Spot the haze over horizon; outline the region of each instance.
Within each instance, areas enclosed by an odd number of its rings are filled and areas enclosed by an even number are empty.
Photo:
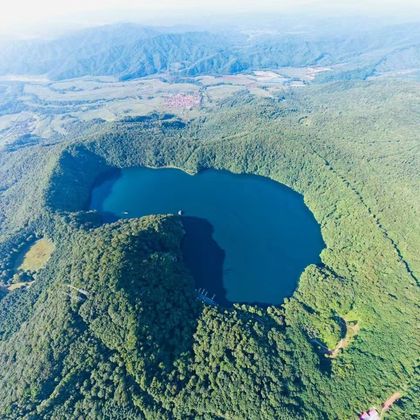
[[[0,35],[4,37],[33,37],[60,34],[70,30],[115,23],[126,22],[138,23],[146,25],[205,25],[229,23],[234,24],[250,17],[257,23],[263,17],[306,16],[307,20],[332,17],[350,17],[355,16],[370,19],[377,19],[394,23],[420,20],[420,3],[415,0],[365,0],[341,0],[337,1],[305,0],[287,1],[262,0],[257,3],[251,0],[203,1],[184,0],[180,1],[159,0],[152,3],[142,0],[138,1],[130,0],[76,0],[69,2],[62,0],[42,0],[35,2],[28,0],[17,0],[2,6],[0,17]]]

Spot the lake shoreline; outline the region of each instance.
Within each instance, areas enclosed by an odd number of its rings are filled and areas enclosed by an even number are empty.
[[[226,170],[204,169],[192,174],[181,169],[168,166],[156,167],[141,166],[126,168],[110,174],[102,184],[98,184],[92,193],[91,208],[98,211],[111,221],[156,214],[177,214],[182,211],[182,219],[186,232],[186,238],[183,242],[184,259],[199,287],[208,291],[210,297],[216,293],[216,300],[224,306],[229,306],[234,303],[259,304],[263,305],[280,304],[284,298],[292,296],[298,285],[300,275],[309,264],[320,264],[320,252],[325,246],[319,225],[305,203],[302,195],[285,185],[266,177],[252,174],[236,174]]]

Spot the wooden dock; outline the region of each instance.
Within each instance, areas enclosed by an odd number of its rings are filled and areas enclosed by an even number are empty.
[[[208,297],[208,291],[203,288],[199,288],[201,289],[196,289],[197,295],[197,299],[203,302],[203,303],[215,306],[219,306],[218,305],[214,300],[216,295],[215,294],[211,297],[213,298]]]

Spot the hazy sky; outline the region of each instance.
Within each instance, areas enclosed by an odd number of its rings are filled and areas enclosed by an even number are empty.
[[[36,27],[45,28],[49,26],[54,26],[78,24],[84,26],[91,24],[97,24],[131,20],[147,24],[161,24],[194,23],[192,20],[198,17],[248,13],[286,13],[314,11],[327,14],[344,14],[348,13],[366,15],[404,15],[416,19],[420,19],[420,0],[2,0],[0,7],[0,32],[4,34],[15,34],[32,30]]]

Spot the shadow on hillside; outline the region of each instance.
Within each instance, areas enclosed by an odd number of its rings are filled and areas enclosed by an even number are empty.
[[[213,227],[207,220],[197,217],[183,216],[182,221],[186,233],[182,243],[182,250],[185,263],[194,278],[196,289],[204,289],[208,292],[207,295],[210,299],[215,295],[214,301],[218,304],[227,307],[233,304],[226,299],[226,292],[223,282],[223,269],[225,253],[213,238]]]

